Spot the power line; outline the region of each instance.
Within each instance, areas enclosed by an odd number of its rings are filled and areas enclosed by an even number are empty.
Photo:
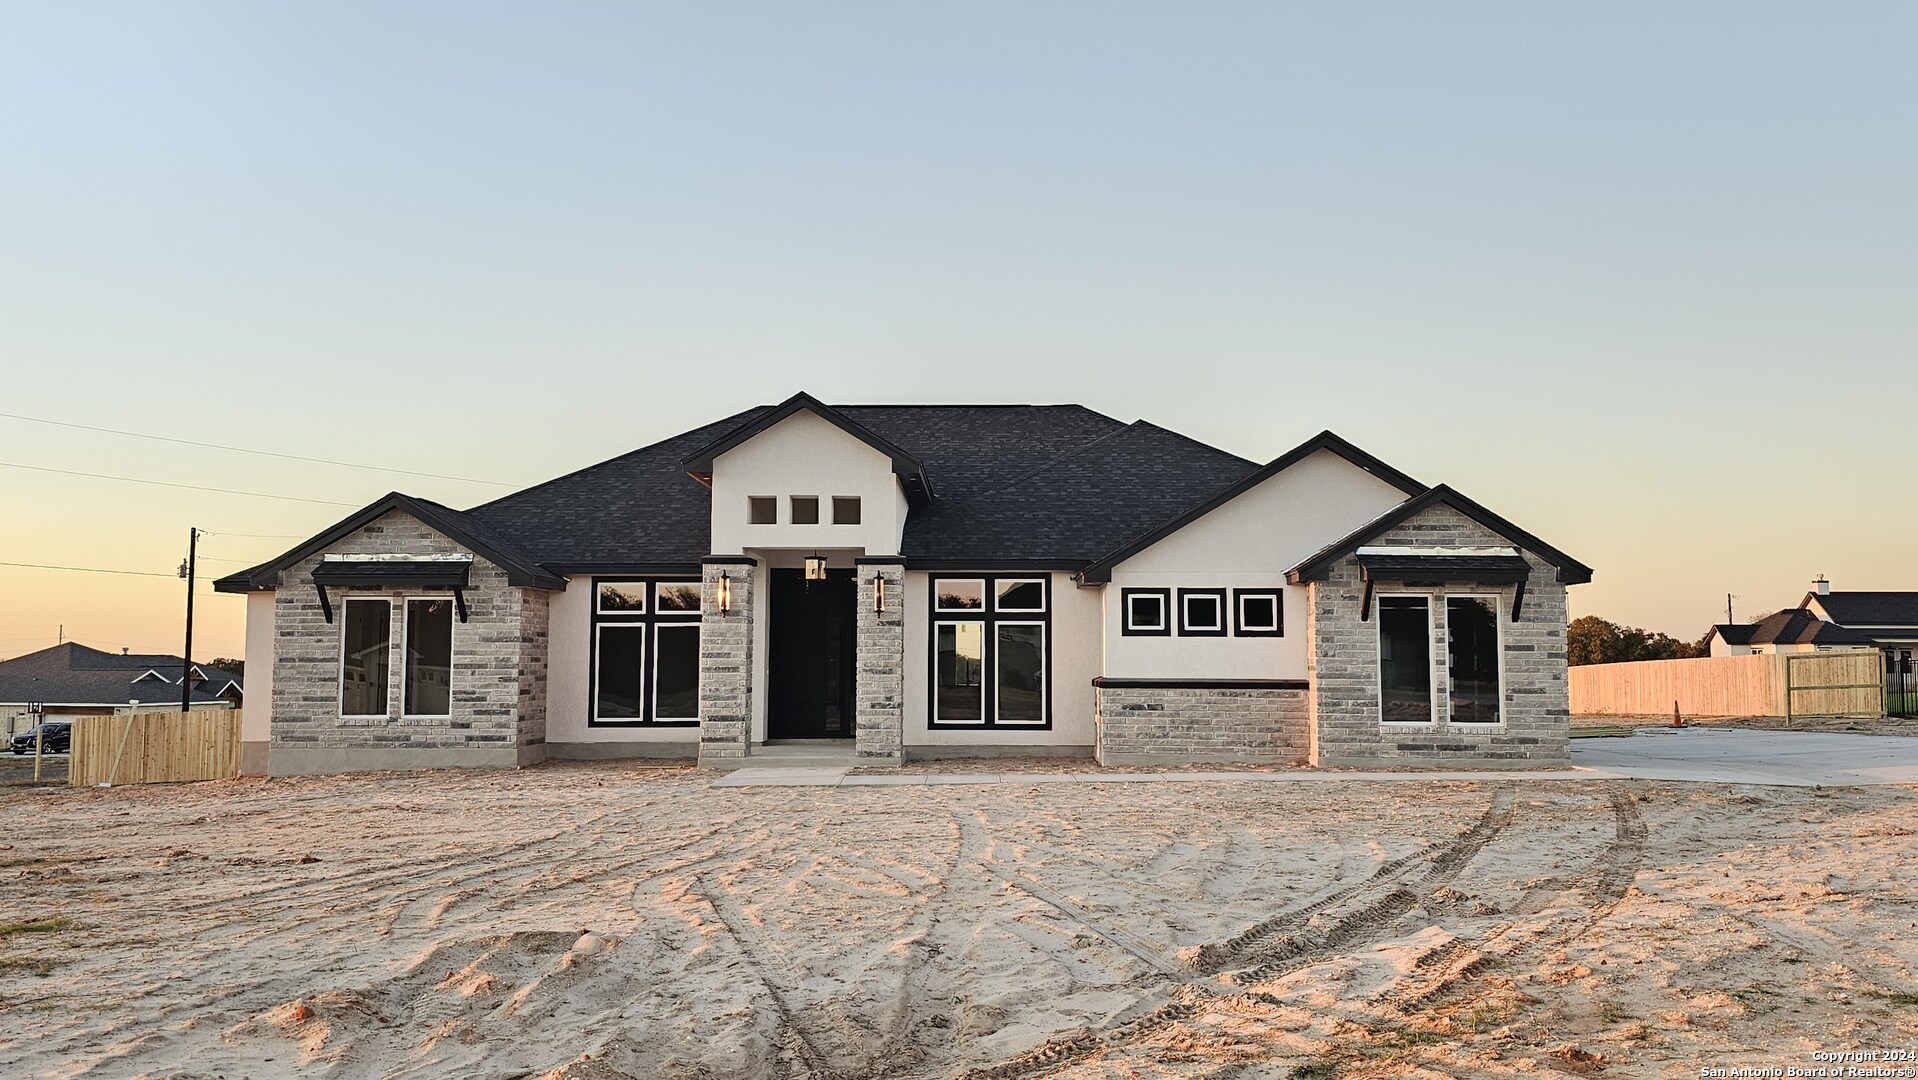
[[[138,571],[115,569],[80,567],[12,562],[0,562],[0,566],[31,568],[62,571],[102,573],[109,574],[171,578],[178,579],[178,574],[172,573]]]
[[[0,418],[4,418],[81,430],[154,440],[184,445],[350,468],[503,487],[518,487],[523,485],[451,475],[392,468],[212,443],[88,425],[9,413],[0,413]]]
[[[324,500],[178,483],[29,465],[10,462],[0,462],[0,466],[26,470],[103,479],[139,484],[273,499],[277,500],[328,505],[353,507],[357,504],[328,500]]]
[[[245,538],[270,539],[308,539],[306,535],[292,534],[255,534],[211,531],[212,530],[203,530],[203,535]]]

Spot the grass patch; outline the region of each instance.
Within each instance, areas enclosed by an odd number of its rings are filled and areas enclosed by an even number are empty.
[[[76,928],[78,924],[73,920],[65,916],[49,916],[0,924],[0,942],[25,934],[57,932]]]
[[[1320,1061],[1295,1066],[1289,1074],[1290,1080],[1335,1080],[1340,1071],[1340,1065],[1334,1062]]]
[[[1621,1005],[1613,1001],[1606,1001],[1601,1003],[1598,1010],[1601,1021],[1608,1025],[1615,1024],[1634,1019]]]
[[[49,958],[14,956],[16,957],[0,957],[0,973],[24,972],[43,978],[48,976],[58,967],[60,962]]]

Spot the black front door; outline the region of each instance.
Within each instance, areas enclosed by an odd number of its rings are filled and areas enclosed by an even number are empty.
[[[797,569],[774,569],[770,571],[768,739],[851,738],[854,734],[854,629],[856,582],[853,570],[829,570],[825,580],[807,582]]]

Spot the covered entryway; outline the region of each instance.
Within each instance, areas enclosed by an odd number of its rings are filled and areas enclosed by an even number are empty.
[[[852,739],[855,734],[855,630],[856,582],[853,569],[828,570],[825,580],[806,581],[802,569],[770,569],[767,728],[767,741],[803,739]]]

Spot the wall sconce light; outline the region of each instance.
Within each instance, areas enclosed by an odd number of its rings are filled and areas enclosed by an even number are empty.
[[[873,579],[875,602],[875,613],[883,614],[885,610],[886,588],[886,581],[882,573],[876,571]]]
[[[716,585],[716,599],[719,614],[724,615],[730,613],[730,580],[728,572],[722,571]]]
[[[804,560],[804,580],[809,581],[825,580],[826,576],[827,559],[815,553]]]

